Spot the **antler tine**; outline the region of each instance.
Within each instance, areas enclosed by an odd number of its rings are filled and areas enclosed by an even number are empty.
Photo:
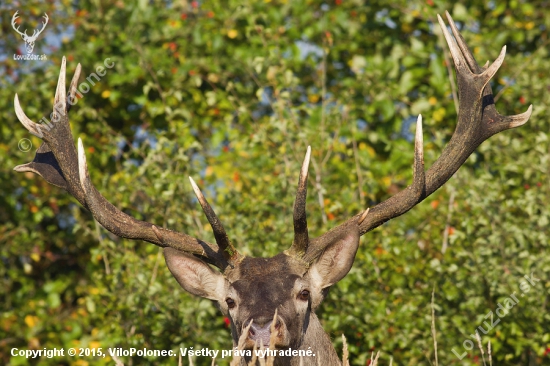
[[[504,131],[508,129],[519,127],[525,124],[529,119],[533,111],[533,105],[531,104],[525,112],[516,115],[506,116],[501,115],[495,110],[489,110],[490,117],[494,119],[495,123],[488,125],[486,129],[486,135],[491,136],[497,133]]]
[[[503,120],[500,123],[503,129],[509,129],[519,127],[525,124],[529,119],[532,113],[533,107],[532,103],[528,108],[528,110],[527,111],[520,114],[509,116],[503,116]]]
[[[424,193],[425,185],[424,155],[423,152],[423,140],[422,119],[422,115],[418,115],[415,136],[415,151],[414,158],[413,181],[413,185],[417,189],[423,191],[420,193]]]
[[[78,82],[81,72],[81,64],[79,63],[76,68],[75,71],[74,75],[71,81],[69,88],[69,94],[67,100],[66,107],[66,111],[69,112],[72,106],[72,105],[76,104],[77,100],[75,99],[76,97],[77,86]]]
[[[289,254],[301,257],[304,255],[307,250],[309,243],[306,210],[307,186],[308,171],[311,154],[311,148],[309,145],[307,149],[300,173],[296,196],[294,206],[293,220],[294,226],[294,238],[292,246],[289,250]]]
[[[213,230],[216,241],[225,259],[233,264],[240,259],[240,255],[229,239],[223,226],[212,208],[196,184],[192,177],[189,177],[190,182],[194,192],[210,224]]]
[[[502,64],[504,60],[506,53],[506,46],[505,44],[502,48],[500,53],[496,60],[482,72],[479,76],[483,81],[483,87],[481,93],[484,89],[487,84],[496,73]]]
[[[457,70],[457,71],[461,71],[469,69],[468,68],[466,61],[461,51],[458,47],[456,43],[451,36],[443,20],[438,13],[437,18],[447,43],[452,56],[453,61]]]
[[[65,56],[63,56],[57,85],[55,95],[53,109],[53,116],[52,120],[55,122],[59,121],[61,115],[66,115],[67,111],[66,109],[67,105],[66,88],[66,60]]]
[[[360,225],[366,218],[370,210],[370,208],[367,208],[362,214],[358,220],[357,224]]]
[[[457,26],[448,11],[445,11],[445,14],[450,26],[458,46],[462,52],[462,54],[466,61],[470,69],[474,73],[479,73],[480,71],[479,66],[475,60],[472,53],[466,43],[464,39],[458,30]]]
[[[483,76],[485,86],[498,70],[503,63],[506,52],[506,46],[503,46],[499,55],[493,64],[490,67],[488,61],[482,68],[478,65],[473,56],[463,37],[458,30],[454,21],[447,10],[445,13],[446,16],[456,41],[463,57],[466,61],[472,73],[477,74],[481,73]],[[451,44],[447,38],[450,49],[451,48]],[[441,19],[440,24],[443,23]],[[440,19],[439,15],[437,19]]]
[[[30,133],[34,135],[39,137],[43,137],[42,129],[40,125],[34,122],[28,117],[26,115],[23,110],[21,106],[18,98],[18,94],[16,92],[14,99],[14,107],[16,115],[19,120]]]
[[[481,67],[478,65],[451,17],[447,12],[447,17],[454,35],[453,39],[439,14],[438,20],[453,58],[458,81],[459,105],[457,124],[455,131],[440,156],[428,170],[424,171],[423,155],[422,118],[418,116],[415,143],[414,179],[410,186],[386,200],[372,207],[367,211],[358,214],[318,238],[312,239],[305,258],[311,260],[321,253],[326,245],[358,226],[361,235],[406,212],[422,201],[449,180],[471,154],[481,143],[495,134],[510,128],[521,126],[528,120],[532,112],[532,105],[526,112],[512,116],[502,116],[496,110],[489,80],[494,76],[504,59],[506,50],[504,46],[493,64]]]

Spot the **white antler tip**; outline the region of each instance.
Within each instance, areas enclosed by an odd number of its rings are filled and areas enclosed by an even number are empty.
[[[358,224],[360,224],[364,221],[368,214],[370,210],[370,208],[367,208],[362,214],[360,218],[359,219]]]
[[[302,166],[300,173],[300,186],[302,186],[307,178],[311,155],[311,148],[309,145],[307,148],[305,157]]]
[[[306,152],[305,161],[307,161],[307,165],[309,165],[310,158],[311,154],[311,148],[312,147],[308,146]]]
[[[191,176],[189,176],[189,179],[192,186],[194,192],[202,207],[205,203],[206,205],[206,201],[204,197],[204,196],[198,186],[195,182]]]
[[[81,138],[79,136],[77,146],[78,144],[78,161],[79,177],[82,189],[86,192],[87,191],[86,186],[86,181],[88,177],[88,172],[86,158],[83,143]]]
[[[423,123],[422,115],[419,115],[417,119],[416,130],[416,138],[418,139],[422,139],[422,121]]]

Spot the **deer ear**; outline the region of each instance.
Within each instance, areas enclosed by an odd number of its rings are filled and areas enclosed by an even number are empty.
[[[223,275],[218,272],[213,270],[207,263],[193,256],[171,248],[164,248],[164,255],[167,266],[180,285],[188,292],[194,295],[221,302],[224,292],[226,280]]]
[[[314,286],[320,291],[336,283],[346,276],[351,268],[358,248],[360,236],[356,225],[350,225],[351,227],[330,239],[331,242],[310,268],[309,272]]]

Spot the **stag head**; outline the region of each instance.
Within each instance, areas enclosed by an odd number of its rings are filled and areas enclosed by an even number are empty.
[[[67,97],[65,86],[66,63],[63,57],[54,103],[54,111],[58,120],[51,129],[44,131],[24,114],[16,94],[14,103],[17,117],[32,134],[41,134],[44,141],[32,162],[15,168],[19,172],[33,172],[39,174],[50,183],[65,189],[81,203],[105,229],[121,237],[146,241],[165,248],[164,253],[168,268],[182,287],[189,293],[215,301],[223,313],[230,318],[234,344],[241,340],[244,348],[251,348],[260,343],[267,345],[271,340],[276,348],[310,349],[317,356],[303,360],[305,365],[317,365],[317,359],[328,365],[340,364],[328,335],[323,331],[315,311],[331,287],[345,276],[352,266],[361,236],[385,222],[408,211],[444,184],[459,168],[481,143],[496,133],[523,125],[531,116],[532,106],[524,113],[513,116],[502,116],[496,110],[489,82],[504,60],[505,47],[492,65],[479,66],[458,31],[450,15],[446,13],[454,38],[438,15],[438,19],[451,53],[457,73],[459,92],[459,110],[456,130],[443,152],[431,168],[425,171],[423,157],[422,118],[417,119],[413,166],[414,174],[412,185],[392,197],[350,218],[343,223],[317,238],[309,238],[306,214],[307,177],[311,151],[308,147],[300,174],[294,207],[294,239],[290,248],[271,258],[252,258],[241,254],[232,244],[223,226],[206,199],[192,179],[191,185],[213,230],[216,244],[211,243],[146,222],[137,220],[118,209],[106,200],[91,183],[81,139],[76,149],[69,124],[68,112],[75,95],[81,68],[77,66]],[[298,365],[301,361],[294,357],[278,357],[276,365]]]
[[[25,43],[27,53],[29,54],[33,52],[34,45],[36,40],[45,28],[47,24],[49,19],[47,14],[44,14],[43,18],[44,18],[43,24],[41,30],[34,30],[32,35],[30,36],[27,35],[27,29],[23,32],[19,31],[19,27],[16,27],[16,22],[18,18],[18,11],[12,16],[12,21],[11,23],[14,30],[19,34],[20,34]]]

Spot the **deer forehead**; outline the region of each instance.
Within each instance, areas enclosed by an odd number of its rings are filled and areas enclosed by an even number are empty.
[[[226,270],[225,274],[228,281],[235,290],[240,293],[255,291],[263,292],[273,290],[273,291],[285,289],[287,292],[294,288],[296,281],[301,279],[307,274],[307,267],[304,262],[293,257],[289,256],[284,253],[282,253],[270,258],[256,258],[246,257],[234,268]]]

